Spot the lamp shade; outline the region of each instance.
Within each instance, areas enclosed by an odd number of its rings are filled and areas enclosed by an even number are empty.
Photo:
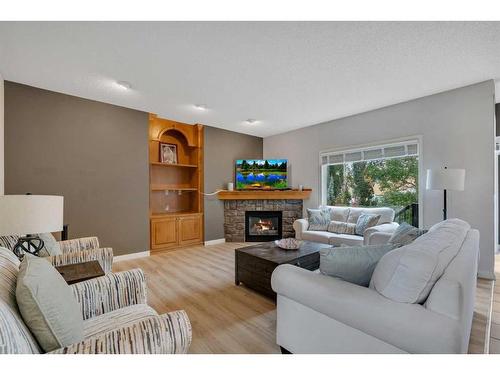
[[[5,195],[0,197],[0,235],[20,235],[45,233],[61,231],[63,228],[63,196],[31,195]]]
[[[453,190],[462,191],[464,190],[465,174],[465,169],[448,169],[443,168],[439,169],[427,169],[427,175],[426,190]]]

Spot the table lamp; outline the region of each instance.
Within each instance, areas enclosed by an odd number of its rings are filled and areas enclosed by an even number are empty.
[[[44,241],[37,236],[38,233],[45,233],[61,231],[63,228],[63,196],[35,195],[5,195],[0,197],[0,235],[17,235],[21,236],[16,244],[14,248],[14,253],[21,259],[26,251],[36,256],[44,246]]]
[[[464,191],[465,173],[465,169],[448,169],[446,166],[445,168],[435,169],[427,169],[427,177],[426,190],[444,190],[444,195],[443,220],[447,220],[447,190]]]

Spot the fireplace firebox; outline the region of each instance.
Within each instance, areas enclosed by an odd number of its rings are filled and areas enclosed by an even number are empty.
[[[282,211],[245,211],[245,242],[259,242],[270,241],[282,238]]]

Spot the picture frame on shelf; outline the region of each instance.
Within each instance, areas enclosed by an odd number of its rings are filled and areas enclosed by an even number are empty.
[[[160,161],[161,163],[172,164],[178,164],[177,145],[168,143],[167,143],[160,143]]]

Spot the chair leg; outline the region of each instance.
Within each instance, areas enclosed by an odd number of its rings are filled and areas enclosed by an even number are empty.
[[[281,352],[283,354],[294,354],[292,353],[285,348],[280,346]]]

